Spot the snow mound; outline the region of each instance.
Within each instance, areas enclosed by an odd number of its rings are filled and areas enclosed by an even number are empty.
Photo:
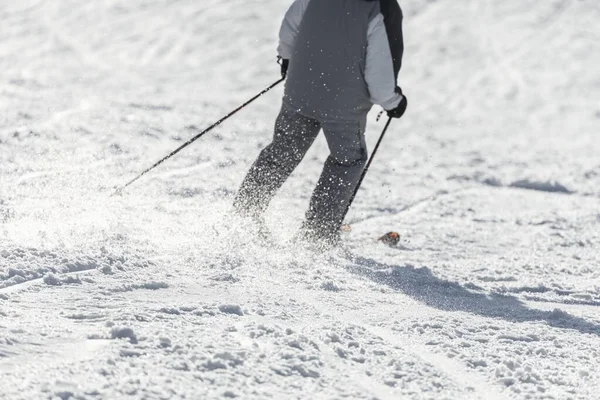
[[[218,307],[221,312],[227,314],[231,314],[241,316],[245,315],[242,309],[239,305],[233,304],[223,304]]]
[[[122,293],[129,292],[137,290],[144,290],[155,291],[169,288],[169,284],[165,282],[159,281],[148,281],[150,282],[134,283],[129,283],[109,288],[108,291],[112,293]]]
[[[148,267],[151,263],[137,256],[128,254],[114,255],[103,249],[99,251],[84,251],[48,250],[30,248],[14,247],[0,251],[0,289],[43,278],[44,282],[49,285],[57,285],[73,283],[80,283],[76,277],[61,277],[61,275],[80,272],[99,270],[105,274],[112,274],[114,270],[121,271],[128,269],[136,269]],[[165,287],[165,283],[147,283],[148,289],[156,289]]]
[[[127,327],[113,327],[111,330],[111,338],[114,339],[129,339],[130,343],[135,344],[139,341],[138,340],[133,328]]]

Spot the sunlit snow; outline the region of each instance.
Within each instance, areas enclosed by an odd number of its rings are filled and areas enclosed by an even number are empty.
[[[292,242],[328,151],[321,136],[270,207],[266,220],[277,242],[275,246],[261,246],[245,227],[226,219],[233,196],[253,160],[269,141],[283,90],[280,86],[115,197],[110,193],[280,77],[276,60],[277,30],[290,1],[188,0],[77,1],[73,0],[0,0],[0,399],[202,399],[206,398],[283,399],[596,399],[600,390],[600,45],[600,6],[597,0],[475,0],[403,1],[406,51],[399,82],[410,101],[406,117],[393,123],[347,219],[353,226],[341,249],[319,255]],[[383,126],[373,110],[366,135],[371,148]],[[387,247],[375,240],[392,229],[402,236],[398,248]]]

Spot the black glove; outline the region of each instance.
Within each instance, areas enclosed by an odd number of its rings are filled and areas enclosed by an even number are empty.
[[[278,59],[278,63],[280,64],[281,68],[281,74],[282,78],[285,78],[286,77],[289,65],[289,60],[287,59],[283,59],[283,58],[279,56]]]
[[[391,110],[387,110],[387,115],[391,118],[401,118],[404,114],[407,108],[408,103],[407,100],[406,96],[403,95],[402,90],[398,87],[396,87],[396,92],[403,96],[402,100],[401,101],[397,107]]]

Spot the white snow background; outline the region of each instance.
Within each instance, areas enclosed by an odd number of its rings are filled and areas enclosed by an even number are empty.
[[[289,242],[300,222],[328,150],[321,137],[269,209],[268,222],[281,246],[263,248],[243,229],[229,231],[221,226],[237,188],[260,149],[269,142],[282,91],[279,87],[130,187],[122,197],[109,197],[113,190],[274,81],[280,72],[275,62],[276,34],[289,1],[193,0],[0,1],[0,399],[178,399],[231,398],[256,399],[598,399],[600,386],[600,3],[596,0],[404,0],[406,53],[400,83],[409,99],[409,110],[402,120],[394,122],[348,217],[354,229],[345,239],[346,250],[317,255]],[[403,237],[398,248],[387,248],[375,240],[390,229]],[[383,126],[372,114],[367,131],[371,148]]]

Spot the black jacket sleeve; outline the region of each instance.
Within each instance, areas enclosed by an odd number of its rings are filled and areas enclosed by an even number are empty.
[[[403,18],[403,13],[397,0],[380,0],[381,11],[383,15],[393,60],[394,72],[396,81],[401,68],[404,49],[403,32],[402,28]]]

